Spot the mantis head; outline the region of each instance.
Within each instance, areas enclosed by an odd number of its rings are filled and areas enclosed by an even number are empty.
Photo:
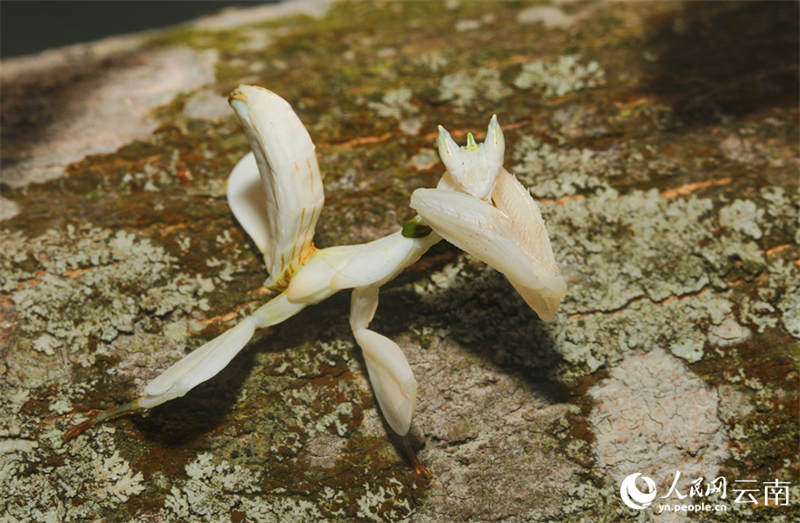
[[[494,114],[489,124],[485,141],[477,145],[472,135],[468,133],[468,141],[466,146],[458,146],[447,131],[440,125],[438,143],[440,156],[457,187],[467,193],[479,199],[486,200],[490,198],[498,176],[503,168],[503,163],[505,143],[502,131]]]

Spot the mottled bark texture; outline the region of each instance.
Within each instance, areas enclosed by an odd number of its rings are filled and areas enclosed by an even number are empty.
[[[296,3],[222,15],[163,32],[61,50],[2,63],[2,172],[0,226],[0,522],[19,521],[508,521],[797,521],[799,514],[798,426],[800,303],[798,159],[798,4],[789,2],[461,3],[400,2],[323,4]],[[492,114],[497,113],[507,141],[506,165],[539,201],[570,292],[553,322],[542,323],[501,275],[443,243],[384,289],[373,328],[399,342],[417,375],[420,396],[411,441],[434,478],[418,477],[377,411],[361,357],[348,328],[349,295],[345,292],[256,337],[225,371],[186,396],[147,413],[122,416],[65,443],[60,436],[89,412],[133,400],[150,379],[269,298],[260,254],[231,216],[223,193],[228,172],[249,146],[224,97],[240,83],[263,84],[292,103],[315,141],[328,197],[316,235],[320,247],[369,241],[395,230],[413,214],[406,204],[413,189],[433,186],[443,171],[434,148],[438,123],[463,144],[470,130],[480,139]],[[621,480],[637,472],[654,480],[660,498],[641,512],[622,504]],[[679,494],[723,476],[728,481],[726,499],[701,489],[662,499],[679,470]],[[736,502],[737,480],[754,480],[758,504]],[[788,484],[789,505],[764,497],[765,482]],[[710,504],[702,513],[660,511],[667,503]]]

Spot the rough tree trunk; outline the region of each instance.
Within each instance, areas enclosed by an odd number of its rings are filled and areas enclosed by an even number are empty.
[[[799,518],[798,408],[800,305],[798,158],[798,5],[794,3],[395,3],[290,4],[225,13],[168,31],[58,50],[2,63],[2,190],[0,226],[0,521],[608,521],[625,520],[787,521]],[[462,143],[470,130],[480,138],[494,112],[506,131],[506,164],[539,201],[570,292],[553,322],[542,323],[501,275],[443,243],[385,288],[373,326],[404,348],[421,387],[411,440],[435,477],[417,477],[377,411],[363,362],[348,328],[349,296],[344,292],[259,335],[223,373],[185,396],[148,413],[123,416],[64,443],[60,436],[87,413],[135,399],[149,379],[268,299],[263,262],[229,211],[224,195],[226,176],[249,146],[224,97],[241,82],[266,86],[293,104],[316,144],[327,197],[315,240],[320,247],[376,240],[413,215],[407,204],[412,190],[433,185],[444,170],[433,147],[438,123]],[[634,472],[653,479],[659,498],[645,510],[629,509],[620,498],[620,483]],[[681,496],[701,479],[701,494],[664,499],[678,470]],[[667,503],[708,504],[703,513],[659,511]],[[705,491],[719,476],[727,480],[727,498]],[[736,498],[744,488],[753,489],[757,504]],[[788,496],[764,497],[767,482]]]

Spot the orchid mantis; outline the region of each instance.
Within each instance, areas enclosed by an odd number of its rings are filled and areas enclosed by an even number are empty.
[[[316,249],[313,243],[314,228],[324,202],[323,186],[311,137],[286,101],[264,88],[241,85],[228,100],[243,126],[252,149],[234,168],[228,180],[227,196],[233,214],[263,254],[269,276],[266,285],[278,295],[229,330],[181,359],[147,385],[141,398],[105,412],[71,429],[67,436],[76,435],[89,426],[117,414],[158,405],[181,396],[219,373],[250,340],[256,329],[274,325],[344,289],[352,289],[350,325],[365,360],[369,377],[381,411],[392,430],[407,440],[416,403],[417,382],[405,355],[395,342],[368,328],[378,306],[379,288],[416,261],[442,237],[502,272],[542,320],[551,320],[567,290],[556,263],[541,214],[527,190],[503,168],[505,141],[496,117],[491,120],[484,143],[478,145],[469,133],[467,147],[459,147],[443,127],[439,127],[438,151],[447,169],[435,189],[417,189],[410,202],[419,215],[405,224],[401,231],[365,244]],[[411,454],[418,472],[424,469]]]

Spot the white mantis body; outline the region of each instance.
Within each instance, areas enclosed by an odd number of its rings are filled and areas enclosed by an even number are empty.
[[[503,168],[504,140],[501,128],[493,116],[484,144],[476,145],[470,133],[467,147],[458,147],[447,132],[440,126],[439,152],[447,168],[436,189],[418,189],[412,194],[411,205],[420,215],[395,234],[365,244],[316,249],[312,243],[315,225],[325,199],[312,139],[296,115],[285,100],[261,87],[241,86],[228,99],[245,130],[253,151],[235,165],[228,182],[228,201],[235,216],[263,254],[269,274],[267,285],[280,294],[229,330],[184,357],[147,385],[141,398],[105,412],[71,430],[67,435],[76,435],[90,425],[119,413],[156,406],[183,395],[220,372],[249,341],[257,329],[274,325],[344,289],[352,289],[350,324],[355,338],[363,353],[371,383],[381,411],[391,428],[402,437],[409,432],[416,403],[417,382],[402,350],[391,340],[368,328],[378,305],[379,288],[417,260],[442,237],[504,273],[526,301],[545,321],[551,319],[567,289],[556,265],[543,219],[528,192]]]

